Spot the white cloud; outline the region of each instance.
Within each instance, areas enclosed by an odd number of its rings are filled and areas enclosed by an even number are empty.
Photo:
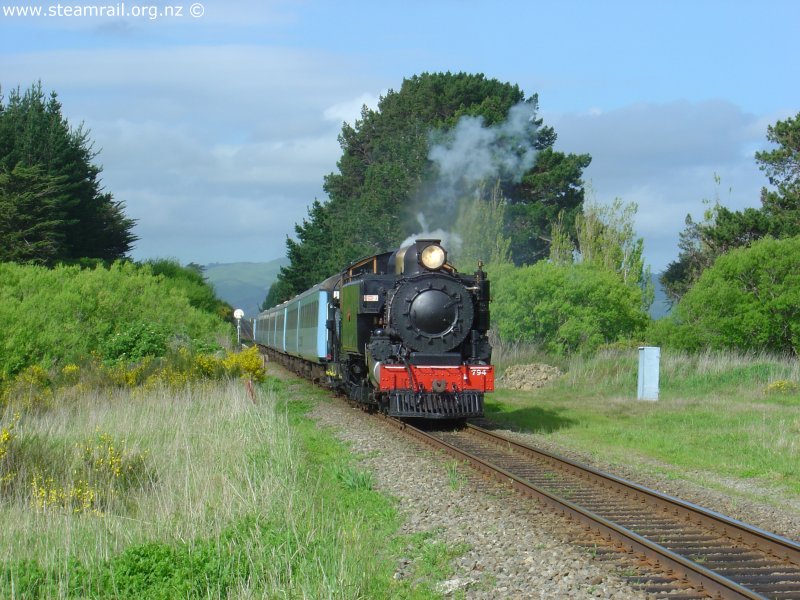
[[[217,145],[212,150],[216,168],[210,176],[211,180],[217,182],[275,184],[305,184],[320,176],[325,174],[333,169],[339,148],[334,132],[330,131],[315,138],[304,138],[277,140],[236,145]]]
[[[381,96],[370,93],[364,93],[356,98],[337,103],[327,108],[323,111],[323,115],[326,120],[335,122],[339,125],[344,122],[354,126],[355,121],[361,118],[362,108],[366,105],[369,109],[376,110]]]
[[[135,256],[173,255],[186,263],[270,259],[284,254],[284,242],[315,197],[322,197],[323,176],[333,170],[341,152],[336,139],[343,121],[354,123],[364,103],[374,108],[387,82],[366,76],[361,64],[336,53],[260,45],[200,45],[160,47],[157,42],[146,45],[3,55],[3,86],[26,86],[37,80],[59,93],[65,114],[74,126],[84,120],[101,152],[96,161],[104,167],[103,183],[138,221],[137,232],[141,237]],[[656,271],[677,256],[677,242],[687,211],[699,216],[703,199],[719,196],[722,203],[733,208],[758,205],[758,192],[766,182],[753,160],[754,151],[766,145],[766,126],[793,113],[750,115],[729,102],[634,104],[611,112],[589,107],[582,112],[543,117],[559,133],[558,150],[591,154],[594,160],[584,176],[593,184],[598,201],[608,201],[617,196],[640,204],[637,226],[645,240],[647,256]],[[274,3],[257,18],[294,18],[288,5]],[[224,18],[250,25],[248,5],[236,7]],[[723,179],[719,190],[713,181],[715,172]]]

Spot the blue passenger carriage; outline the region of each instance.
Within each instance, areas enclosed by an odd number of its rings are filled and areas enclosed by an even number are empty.
[[[333,286],[336,278],[331,278],[284,303],[260,313],[254,320],[254,330],[253,337],[256,343],[287,357],[288,366],[310,372],[316,380],[324,376],[326,363],[331,357],[333,310]]]

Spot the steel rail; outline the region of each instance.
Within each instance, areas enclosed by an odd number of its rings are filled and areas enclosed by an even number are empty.
[[[479,471],[541,501],[611,541],[621,542],[632,551],[644,555],[657,567],[683,579],[707,593],[720,598],[753,599],[768,598],[674,551],[569,500],[558,496],[520,476],[402,421],[386,417],[387,422],[428,445],[441,449],[460,460],[465,461]],[[557,468],[565,470],[596,485],[611,487],[629,496],[635,496],[660,510],[684,516],[687,521],[712,529],[714,533],[735,539],[738,543],[756,548],[772,556],[800,565],[800,547],[797,543],[684,501],[654,491],[639,485],[515,441],[473,425],[467,425],[467,431],[511,452],[546,461]]]
[[[646,502],[670,512],[675,515],[681,515],[720,534],[734,539],[749,546],[762,550],[772,556],[800,566],[800,544],[792,540],[739,521],[700,506],[648,488],[612,474],[606,473],[557,455],[513,440],[472,424],[466,424],[469,430],[500,446],[506,446],[519,453],[548,461],[577,475],[612,486],[623,493],[634,493],[640,495]]]

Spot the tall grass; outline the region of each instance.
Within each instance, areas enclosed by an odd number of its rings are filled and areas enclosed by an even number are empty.
[[[9,598],[176,598],[236,597],[319,598],[429,597],[431,588],[423,583],[419,591],[392,580],[391,546],[385,543],[399,524],[391,501],[371,490],[371,477],[355,470],[345,447],[301,417],[308,403],[290,402],[280,383],[273,380],[261,387],[254,404],[240,380],[187,386],[178,391],[164,387],[134,393],[123,388],[90,392],[80,399],[54,403],[50,410],[3,416],[3,424],[14,420],[6,472],[13,474],[14,484],[5,487],[0,510],[0,597]],[[118,466],[125,462],[119,457],[135,458],[142,464],[136,485],[123,487],[94,507],[58,500],[37,504],[32,482],[37,476],[55,489],[72,490],[80,483],[75,468],[88,456]],[[100,443],[87,454],[87,440]]]
[[[163,388],[152,391],[144,397],[136,397],[126,388],[87,393],[79,402],[59,404],[43,414],[28,414],[18,427],[15,496],[5,498],[6,526],[0,530],[0,556],[4,560],[40,560],[44,567],[58,566],[69,557],[90,563],[115,555],[130,545],[153,539],[178,541],[203,536],[217,537],[224,526],[237,516],[270,505],[272,494],[270,482],[278,473],[255,471],[254,444],[268,446],[275,456],[284,456],[288,437],[278,413],[271,409],[252,410],[252,403],[239,382],[209,386],[193,386],[176,393]],[[73,450],[98,432],[126,439],[129,449],[149,449],[147,460],[154,479],[148,486],[129,492],[125,505],[95,516],[62,509],[36,510],[29,496],[29,484],[37,468],[53,470],[61,485],[69,486],[69,457]],[[285,468],[285,462],[275,461],[275,469]]]

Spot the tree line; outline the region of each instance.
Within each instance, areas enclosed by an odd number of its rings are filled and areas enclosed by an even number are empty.
[[[286,245],[290,265],[283,268],[263,304],[271,307],[328,277],[358,258],[394,248],[422,226],[417,215],[427,203],[426,225],[451,233],[451,257],[460,269],[471,270],[479,259],[489,263],[495,284],[495,328],[504,338],[529,340],[566,353],[627,339],[633,343],[657,343],[688,349],[711,347],[769,350],[796,354],[800,348],[798,316],[783,305],[792,305],[789,267],[800,262],[774,263],[779,253],[794,257],[800,223],[798,191],[800,187],[800,115],[769,127],[766,138],[776,147],[756,153],[755,159],[775,190],[762,189],[761,207],[735,211],[716,203],[698,224],[689,217],[680,238],[680,254],[659,278],[675,307],[671,318],[652,324],[645,311],[654,298],[649,269],[643,260],[643,240],[632,231],[637,204],[620,200],[605,208],[586,203],[582,175],[592,156],[555,151],[556,132],[537,117],[538,94],[527,96],[517,85],[466,73],[424,73],[404,80],[398,90],[389,90],[374,110],[365,107],[353,125],[344,122],[339,139],[342,151],[336,170],[324,179],[328,201],[314,201]],[[438,162],[432,148],[457,136],[465,119],[475,119],[483,132],[511,119],[512,112],[522,104],[531,116],[526,126],[491,141],[521,155],[526,147],[535,149],[535,160],[521,173],[498,172],[470,188],[465,177],[449,184],[458,201],[442,201],[439,181],[446,164]],[[727,319],[724,305],[750,309],[751,323]],[[780,298],[768,308],[765,298],[771,294]],[[772,333],[755,336],[755,328]],[[768,283],[784,281],[781,289]],[[727,293],[724,300],[710,297]]]
[[[713,265],[717,258],[737,248],[748,247],[758,240],[769,236],[778,239],[790,238],[800,234],[800,113],[794,117],[786,119],[768,127],[766,139],[774,145],[773,149],[756,152],[755,159],[761,171],[765,173],[769,182],[775,189],[761,188],[760,208],[747,208],[741,211],[733,211],[716,202],[706,210],[702,222],[695,222],[689,214],[686,218],[686,227],[680,235],[680,252],[678,258],[670,263],[661,277],[661,281],[670,298],[676,303],[699,280],[704,271]],[[718,186],[721,181],[715,176]]]
[[[197,265],[182,266],[173,260],[152,260],[136,265],[127,256],[137,238],[132,232],[135,222],[124,213],[124,205],[103,188],[89,131],[82,125],[73,128],[65,117],[56,92],[46,94],[39,81],[23,92],[19,88],[9,91],[7,99],[0,93],[0,327],[4,338],[0,343],[0,386],[31,364],[62,366],[65,360],[112,357],[112,347],[124,354],[134,347],[148,355],[164,353],[170,343],[188,347],[213,344],[231,330],[223,322],[231,319],[231,307],[218,299]]]
[[[676,307],[670,319],[652,323],[645,312],[652,299],[649,271],[643,260],[643,240],[634,233],[635,203],[618,200],[606,208],[587,202],[582,176],[591,156],[555,151],[556,132],[538,116],[538,94],[526,95],[517,85],[466,73],[425,73],[405,79],[398,90],[389,90],[374,110],[365,107],[354,125],[344,123],[339,139],[342,150],[336,170],[323,178],[327,201],[315,200],[287,243],[288,264],[270,290],[264,305],[274,305],[319,282],[358,258],[398,247],[405,238],[426,228],[452,233],[451,259],[460,270],[472,270],[479,260],[487,263],[495,284],[495,328],[505,339],[525,339],[559,352],[584,351],[625,340],[691,349],[715,347],[799,353],[800,335],[796,278],[800,257],[800,115],[773,124],[766,133],[772,147],[754,156],[773,189],[762,189],[760,207],[734,211],[715,203],[698,223],[689,218],[680,238],[680,254],[660,278]],[[23,92],[18,88],[0,97],[0,262],[30,263],[50,267],[60,264],[106,264],[125,257],[137,240],[123,204],[102,188],[89,131],[68,124],[56,93],[46,94],[39,82]],[[201,273],[164,263],[164,277],[202,280]],[[223,315],[225,306],[209,309]],[[453,160],[465,161],[454,170]]]
[[[680,236],[680,254],[661,276],[661,281],[675,305],[671,318],[653,326],[652,337],[662,343],[690,350],[709,348],[733,348],[746,351],[769,351],[795,355],[800,353],[800,217],[800,113],[768,127],[767,138],[772,148],[755,153],[755,160],[774,189],[761,188],[760,207],[734,211],[716,203],[707,209],[700,223],[687,216],[686,227]]]

